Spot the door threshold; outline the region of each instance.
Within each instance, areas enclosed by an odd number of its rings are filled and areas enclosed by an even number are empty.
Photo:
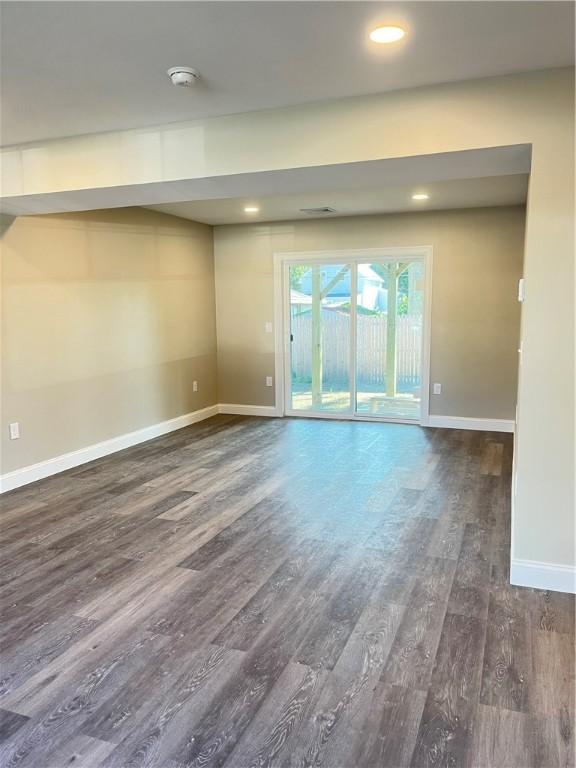
[[[315,413],[295,411],[291,411],[287,410],[283,415],[287,417],[314,419],[349,421],[405,424],[418,426],[422,426],[424,420],[421,418],[415,419],[380,416],[348,414],[322,413]]]

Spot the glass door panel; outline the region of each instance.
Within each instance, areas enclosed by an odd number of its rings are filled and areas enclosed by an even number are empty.
[[[424,295],[424,261],[384,261],[357,265],[356,359],[356,412],[360,415],[404,419],[419,419],[421,411],[421,391]]]
[[[289,408],[294,411],[312,413],[317,412],[352,413],[351,382],[351,294],[352,271],[349,264],[289,264],[290,323]]]

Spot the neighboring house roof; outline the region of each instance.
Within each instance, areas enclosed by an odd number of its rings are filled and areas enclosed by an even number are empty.
[[[381,284],[384,282],[383,278],[374,271],[369,265],[365,264],[359,264],[357,270],[359,275],[365,278],[370,280],[374,280]]]
[[[312,297],[308,295],[294,289],[291,289],[290,294],[290,301],[292,305],[311,305],[312,301]]]
[[[358,300],[367,310],[386,311],[387,307],[387,291],[384,287],[384,280],[367,264],[358,264]],[[351,274],[348,270],[337,283],[324,297],[327,304],[340,305],[350,302],[351,296]],[[291,304],[295,306],[311,305],[312,277],[310,269],[301,276],[299,286],[300,290],[291,289]],[[322,277],[321,283],[324,288],[340,274],[343,265],[323,265],[321,269]]]
[[[368,285],[378,288],[383,288],[383,279],[367,264],[358,264],[358,283],[359,293]],[[335,298],[350,297],[351,291],[350,281],[351,277],[349,270],[327,294],[328,297]],[[342,269],[342,265],[322,265],[322,285],[326,286],[329,282],[335,278]],[[307,271],[302,277],[300,281],[300,292],[306,295],[310,295],[312,291],[312,279],[311,272]]]

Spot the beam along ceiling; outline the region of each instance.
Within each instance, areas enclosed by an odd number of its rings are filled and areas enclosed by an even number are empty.
[[[528,184],[528,174],[439,181],[426,184],[345,190],[341,189],[322,193],[290,195],[275,195],[259,198],[236,198],[204,200],[149,206],[152,210],[157,210],[184,218],[212,225],[365,215],[381,213],[408,212],[524,204],[526,200]],[[326,206],[334,209],[334,213],[303,213],[301,208],[318,208]],[[413,200],[412,195],[419,191],[428,195],[426,200]],[[246,207],[254,207],[256,211],[249,213],[244,212]]]
[[[574,59],[573,2],[408,2],[394,3],[354,2],[2,2],[1,38],[2,144],[7,145],[67,135],[131,128],[432,84],[530,70],[571,65]],[[174,65],[188,65],[199,69],[201,77],[193,88],[175,88],[169,84],[165,69]],[[368,32],[380,24],[398,24],[406,30],[406,37],[395,44],[379,46],[369,40]]]
[[[341,215],[388,210],[400,210],[409,192],[417,192],[435,183],[510,177],[526,177],[531,168],[531,147],[527,145],[513,145],[456,152],[383,159],[374,161],[310,167],[111,187],[98,187],[58,192],[7,197],[2,200],[3,212],[13,215],[52,213],[135,206],[154,207],[187,217],[186,207],[175,209],[174,204],[202,204],[205,217],[226,215],[228,220],[237,213],[231,208],[242,201],[242,208],[263,200],[261,216],[270,221],[275,216],[292,219],[299,209],[316,201],[321,205],[328,205],[327,199],[337,200]],[[479,181],[483,186],[464,187],[434,186],[438,194],[428,202],[439,207],[504,204],[514,202],[518,195],[525,195],[525,180]],[[220,206],[210,205],[210,201],[220,201],[223,206],[219,214]],[[268,208],[268,201],[273,199],[275,208]],[[377,198],[379,207],[373,208]]]

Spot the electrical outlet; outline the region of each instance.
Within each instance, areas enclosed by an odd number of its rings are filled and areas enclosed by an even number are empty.
[[[198,391],[198,383],[197,381],[193,381],[193,391],[196,392]]]
[[[434,395],[438,395],[441,394],[442,388],[442,387],[441,383],[434,383],[433,386],[433,393]]]
[[[266,379],[266,386],[268,387],[272,387],[273,385],[273,377],[271,376],[267,376]]]
[[[16,422],[14,423],[10,423],[9,426],[9,431],[10,439],[12,440],[19,439],[20,437],[20,433],[19,424],[20,423]]]
[[[265,332],[268,333],[272,333],[273,331],[273,326],[272,322],[268,321],[265,324]]]

